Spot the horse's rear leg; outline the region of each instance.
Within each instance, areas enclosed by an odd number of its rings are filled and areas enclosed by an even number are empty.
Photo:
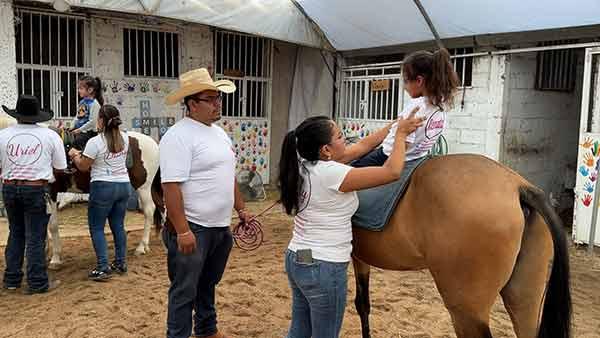
[[[509,280],[513,270],[520,245],[521,231],[506,231],[493,235],[481,236],[478,242],[466,241],[462,250],[439,250],[437,257],[431,257],[436,261],[429,267],[437,287],[452,318],[453,324],[458,338],[491,338],[492,336],[489,326],[489,321],[491,309],[499,295],[500,291]]]
[[[59,234],[58,214],[57,203],[56,201],[51,201],[51,213],[48,225],[49,239],[51,243],[50,247],[52,251],[50,262],[48,268],[52,270],[57,270],[62,263],[60,256],[61,252],[61,242]]]
[[[370,266],[367,264],[354,257],[353,258],[353,262],[356,284],[356,292],[355,305],[361,321],[362,337],[365,338],[370,338],[369,318],[370,309],[369,288]]]
[[[149,242],[151,229],[153,222],[154,213],[155,209],[155,205],[152,199],[150,188],[150,184],[145,184],[137,190],[139,198],[141,208],[144,214],[144,229],[142,239],[136,249],[135,254],[137,255],[149,253],[150,249]]]
[[[537,337],[541,311],[547,279],[549,275],[551,262],[553,257],[552,240],[545,224],[539,214],[535,213],[531,215],[532,221],[526,226],[522,244],[514,271],[508,283],[501,291],[505,307],[511,318],[517,338],[532,338]]]

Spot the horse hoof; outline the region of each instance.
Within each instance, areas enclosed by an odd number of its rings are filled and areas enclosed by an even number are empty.
[[[48,268],[49,270],[56,271],[60,269],[61,265],[60,263],[55,263],[51,262],[50,264],[49,262]]]
[[[149,250],[146,249],[142,246],[138,246],[135,251],[135,255],[137,256],[141,255],[145,255]]]

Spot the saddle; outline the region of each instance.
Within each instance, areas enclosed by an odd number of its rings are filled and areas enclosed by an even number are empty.
[[[129,146],[126,161],[126,167],[127,167],[131,185],[136,190],[146,182],[147,176],[147,172],[144,166],[142,155],[138,140],[130,136],[129,139]],[[74,165],[71,171],[75,185],[81,192],[89,193],[90,182],[91,178],[89,171],[85,172],[79,171]],[[62,136],[65,143],[67,138]],[[63,133],[66,135],[73,135],[70,133]],[[68,146],[64,148],[67,153]]]
[[[422,158],[406,162],[400,178],[396,181],[377,187],[357,191],[359,202],[359,208],[353,216],[352,221],[353,226],[372,231],[382,231],[384,227],[388,222],[397,205],[404,195],[408,187],[412,175],[416,169],[430,158],[430,155]]]

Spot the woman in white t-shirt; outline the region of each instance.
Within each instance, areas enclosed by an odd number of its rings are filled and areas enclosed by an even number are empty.
[[[92,240],[97,258],[97,266],[87,275],[91,279],[97,281],[109,279],[112,273],[124,274],[127,270],[126,257],[126,233],[124,227],[124,221],[128,199],[130,194],[130,183],[126,165],[126,161],[129,143],[127,134],[118,128],[122,123],[116,106],[104,105],[99,112],[97,122],[98,135],[90,139],[82,153],[74,149],[70,150],[69,155],[79,170],[86,171],[91,169],[91,178],[90,193],[88,205],[88,221]],[[115,258],[111,265],[108,262],[107,246],[104,232],[104,228],[107,218],[114,239],[115,251]]]
[[[406,137],[406,161],[414,161],[426,156],[435,144],[446,127],[446,110],[452,107],[454,94],[458,85],[458,78],[450,61],[450,55],[446,49],[441,49],[433,53],[426,51],[418,51],[407,56],[403,62],[402,72],[404,80],[404,88],[412,99],[406,106],[399,116],[406,117],[414,108],[419,107],[418,116],[425,118],[424,125]],[[374,150],[362,158],[353,162],[352,166],[359,167],[383,165],[392,152],[395,141],[395,134],[396,128],[393,124],[383,142],[382,146]]]
[[[414,117],[416,110],[406,118],[399,120],[396,130],[394,150],[382,167],[353,168],[345,164],[365,154],[378,144],[375,136],[346,148],[344,137],[338,126],[329,118],[322,116],[309,118],[287,134],[282,147],[279,181],[282,201],[287,213],[295,215],[293,235],[287,250],[285,266],[293,296],[292,319],[287,338],[309,337],[330,338],[338,337],[346,303],[347,281],[346,273],[352,247],[351,218],[359,205],[355,191],[389,183],[399,178],[404,165],[405,137],[423,123],[423,119]]]

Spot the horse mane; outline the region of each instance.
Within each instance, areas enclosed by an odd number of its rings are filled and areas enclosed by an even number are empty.
[[[17,120],[14,118],[6,114],[2,113],[1,115],[0,113],[0,129],[3,129],[13,125],[17,124]]]
[[[16,119],[4,113],[0,113],[0,130],[4,129],[10,126],[15,125],[18,123]],[[50,128],[52,127],[50,124],[46,123],[38,123],[36,124],[42,127]]]

